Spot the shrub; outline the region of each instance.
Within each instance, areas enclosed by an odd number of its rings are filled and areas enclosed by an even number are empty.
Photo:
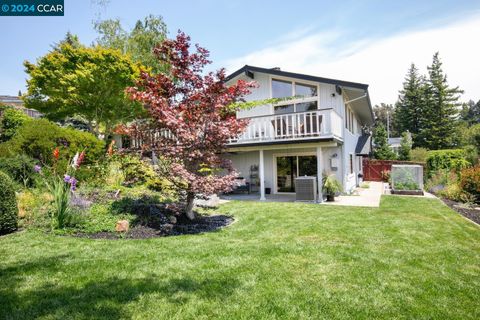
[[[465,155],[467,161],[473,165],[476,165],[478,162],[478,151],[475,145],[467,145],[463,147],[463,149],[465,152],[466,157]]]
[[[461,187],[458,182],[456,182],[448,185],[442,190],[438,192],[439,195],[448,199],[459,202],[470,203],[475,201],[475,197],[471,194],[467,192],[464,191]]]
[[[427,159],[426,158],[428,176],[430,177],[431,175],[440,170],[448,170],[446,171],[454,170],[458,172],[462,169],[467,167],[471,164],[466,160],[466,154],[465,150],[461,149],[447,149],[441,150],[429,151]]]
[[[467,192],[473,196],[475,201],[478,202],[480,201],[480,166],[476,166],[474,167],[461,170],[460,178],[460,186],[463,191]]]
[[[390,170],[382,170],[381,173],[381,178],[383,182],[390,182],[391,172]]]
[[[24,153],[47,164],[53,164],[53,159],[52,150],[58,147],[60,152],[60,159],[65,161],[72,158],[76,152],[87,149],[85,163],[90,163],[97,159],[103,154],[104,148],[104,142],[98,139],[92,134],[75,130],[70,128],[62,128],[55,124],[45,119],[36,119],[31,121],[27,124],[19,128],[15,136],[10,140],[4,143],[0,144],[0,157],[7,157],[16,154]]]
[[[428,156],[428,150],[425,148],[423,148],[419,147],[421,148],[416,148],[411,150],[410,155],[411,161],[420,162],[426,162],[426,160]]]
[[[33,186],[35,181],[35,170],[34,170],[36,163],[33,159],[28,156],[24,154],[19,154],[12,157],[0,158],[0,170],[6,173],[16,182],[22,184],[24,188]]]
[[[0,234],[4,234],[12,232],[16,230],[18,225],[18,210],[14,188],[13,184],[10,178],[6,173],[0,172]]]
[[[18,129],[23,125],[31,120],[26,114],[19,110],[12,108],[6,108],[3,112],[0,123],[0,142],[4,142],[9,140],[14,137]]]
[[[112,161],[110,165],[110,170],[107,179],[113,183],[122,184],[126,186],[132,186],[145,185],[148,189],[156,191],[166,191],[171,188],[171,184],[165,179],[160,177],[151,164],[143,160],[136,156],[130,155],[124,155],[112,158]]]

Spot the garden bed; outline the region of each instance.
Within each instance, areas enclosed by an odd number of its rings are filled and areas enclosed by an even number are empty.
[[[78,232],[73,235],[77,237],[95,239],[144,239],[160,237],[194,234],[216,231],[231,224],[234,220],[233,217],[225,215],[213,215],[209,216],[198,216],[195,220],[181,219],[175,224],[164,224],[157,227],[154,227],[146,225],[135,225],[126,232],[108,232],[104,231],[95,233],[84,233]]]
[[[445,204],[458,213],[470,220],[478,224],[480,224],[480,207],[475,206],[473,207],[468,205],[464,203],[458,202],[444,198],[440,198]]]
[[[393,190],[392,188],[391,192],[392,194],[399,195],[416,195],[423,196],[424,194],[423,190]]]

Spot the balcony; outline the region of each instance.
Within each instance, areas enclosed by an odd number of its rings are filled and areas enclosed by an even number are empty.
[[[238,146],[244,144],[277,142],[314,140],[320,138],[331,138],[342,139],[342,119],[333,109],[327,110],[319,110],[296,113],[281,114],[277,115],[261,116],[249,118],[249,124],[245,131],[239,137],[230,139],[229,146]]]

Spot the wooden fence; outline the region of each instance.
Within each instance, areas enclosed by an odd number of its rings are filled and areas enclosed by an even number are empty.
[[[407,161],[391,160],[377,160],[365,158],[363,160],[363,176],[364,174],[363,181],[382,181],[382,171],[391,171],[392,165],[397,164],[424,165],[424,163],[418,162]]]

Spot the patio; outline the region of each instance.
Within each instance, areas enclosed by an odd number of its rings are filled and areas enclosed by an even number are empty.
[[[363,207],[379,207],[381,195],[384,194],[384,184],[381,182],[369,182],[369,188],[358,188],[350,195],[343,195],[336,197],[334,202],[323,202],[320,204],[329,205],[354,206]],[[231,200],[248,201],[260,201],[260,194],[230,194],[220,196],[220,202],[227,202]],[[274,194],[266,195],[266,202],[295,202],[295,194]]]

